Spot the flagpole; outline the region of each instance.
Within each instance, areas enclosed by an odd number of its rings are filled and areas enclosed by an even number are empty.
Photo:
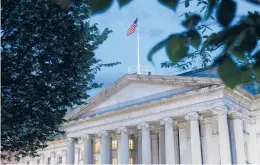
[[[138,17],[137,20],[138,18],[137,22],[138,20],[137,33],[137,74],[141,74],[140,69],[140,54],[139,39],[139,30],[140,22]]]

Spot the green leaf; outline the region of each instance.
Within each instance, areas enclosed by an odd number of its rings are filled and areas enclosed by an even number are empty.
[[[133,0],[118,0],[118,1],[120,8],[124,7],[126,5],[132,1]]]
[[[243,49],[240,48],[242,47],[236,46],[231,50],[231,53],[241,60],[245,60],[244,51]]]
[[[226,56],[225,59],[221,60],[221,62],[219,65],[218,69],[218,73],[223,82],[229,87],[233,89],[238,85],[240,84],[247,83],[248,83],[253,80],[252,79],[251,75],[248,69],[239,69],[236,65],[231,58],[232,57]]]
[[[219,7],[218,6],[217,14],[217,18],[220,24],[225,27],[229,27],[228,26],[231,22],[233,19],[235,15],[236,9],[236,3],[232,0],[222,0]]]
[[[186,26],[185,27],[190,29],[193,28],[198,25],[198,24],[201,20],[201,17],[199,15],[195,14],[190,16],[182,23],[184,25],[182,26]]]
[[[211,15],[213,10],[216,5],[217,1],[216,3],[216,0],[208,0],[207,12],[206,13],[205,18],[208,19]]]
[[[171,35],[167,40],[166,47],[166,51],[169,58],[172,62],[172,63],[176,63],[180,61],[181,59],[187,55],[188,49],[188,45],[186,37],[182,34],[178,34],[174,35]]]
[[[96,14],[104,12],[112,5],[113,0],[88,0],[88,3],[91,9],[92,13],[92,14]]]
[[[254,72],[257,79],[260,80],[260,64],[255,64],[254,67]]]
[[[167,38],[166,40],[164,40],[155,45],[149,52],[148,55],[148,61],[153,63],[152,57],[154,54],[155,53],[164,46],[165,46]]]
[[[243,34],[243,38],[241,42],[240,43],[241,50],[242,48],[243,50],[251,52],[256,46],[257,44],[257,39],[256,34],[255,34],[253,29],[251,27],[250,29],[246,29],[244,33]]]
[[[254,65],[254,71],[257,79],[260,80],[260,51],[256,52],[254,55],[255,60],[256,58],[256,63]]]
[[[176,8],[178,4],[179,0],[158,0],[160,3],[167,7],[171,9],[176,10]]]
[[[190,3],[190,0],[185,0],[185,6],[186,8],[189,7]]]
[[[196,48],[198,48],[200,46],[201,42],[201,37],[199,33],[195,30],[190,30],[187,34],[187,36],[190,40],[191,45],[195,47]]]

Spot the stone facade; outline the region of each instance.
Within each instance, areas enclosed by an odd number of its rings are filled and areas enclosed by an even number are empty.
[[[145,75],[126,75],[109,87],[105,89],[91,99],[88,104],[82,105],[66,116],[67,122],[60,128],[66,132],[66,138],[52,142],[43,151],[39,151],[40,157],[32,158],[24,158],[20,163],[39,164],[158,164],[229,164],[234,163],[244,164],[248,163],[253,164],[260,164],[260,95],[254,95],[239,87],[234,90],[227,89],[222,82],[217,78],[204,77]]]

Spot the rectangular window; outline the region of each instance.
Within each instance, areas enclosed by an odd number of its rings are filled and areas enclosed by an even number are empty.
[[[129,148],[130,150],[134,150],[134,140],[133,139],[129,139]]]
[[[100,144],[101,143],[97,142],[95,143],[94,144],[94,153],[96,153],[100,152]]]
[[[116,150],[117,148],[117,140],[112,140],[112,150]]]
[[[37,159],[37,164],[40,164],[40,159]]]
[[[47,164],[51,164],[51,157],[48,157],[47,162]]]
[[[130,157],[129,160],[129,164],[132,165],[134,164],[134,158]]]
[[[27,164],[29,164],[29,161],[27,161]]]
[[[94,160],[94,164],[99,164],[98,160]]]
[[[117,158],[112,158],[112,165],[114,165],[118,164]]]

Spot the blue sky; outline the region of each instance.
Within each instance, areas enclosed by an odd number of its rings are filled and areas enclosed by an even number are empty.
[[[127,30],[137,17],[139,18],[140,38],[140,61],[141,65],[151,65],[154,69],[154,74],[174,75],[179,74],[178,70],[170,68],[166,69],[164,68],[160,68],[160,63],[168,60],[164,48],[156,53],[153,58],[155,65],[152,65],[147,59],[147,55],[149,51],[155,44],[164,39],[169,35],[173,33],[182,32],[184,29],[181,24],[185,17],[178,17],[185,12],[197,10],[196,5],[192,5],[187,10],[182,3],[176,12],[174,12],[166,7],[157,2],[157,0],[135,0],[120,10],[117,1],[114,1],[113,5],[105,12],[91,17],[91,23],[98,23],[99,30],[103,30],[106,27],[113,31],[105,42],[99,48],[96,52],[96,56],[101,59],[105,63],[120,61],[123,64],[110,68],[103,68],[96,76],[96,81],[104,84],[102,88],[90,91],[89,94],[93,95],[114,82],[127,73],[127,68],[137,64],[137,49],[136,34],[133,34],[127,37],[126,34]],[[237,15],[240,16],[247,14],[247,11],[252,11],[259,10],[258,8],[242,0],[237,0],[238,4],[237,9]],[[207,24],[216,31],[220,28],[210,20]]]

